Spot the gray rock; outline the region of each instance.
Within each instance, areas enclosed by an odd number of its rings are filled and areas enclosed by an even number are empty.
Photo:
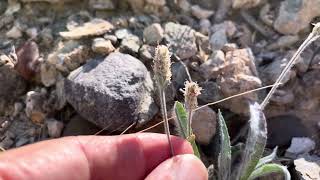
[[[210,30],[211,24],[210,20],[206,19],[201,19],[199,24],[200,26],[200,32],[205,35],[208,35]]]
[[[146,64],[151,64],[154,57],[155,51],[155,47],[153,46],[146,45],[142,45],[140,49],[139,48],[140,61],[141,59],[143,63]]]
[[[141,61],[131,56],[120,53],[112,53],[103,60],[101,59],[96,59],[89,62],[71,73],[65,83],[65,91],[67,100],[76,110],[81,116],[102,128],[112,131],[115,130],[121,131],[133,123],[137,122],[139,126],[147,122],[157,113],[158,109],[151,96],[153,89],[153,83],[149,73]]]
[[[139,49],[142,43],[138,36],[132,35],[128,35],[130,36],[126,36],[121,42],[120,47],[120,51],[123,52],[131,54],[138,54]]]
[[[204,81],[206,82],[201,82],[200,81],[199,86],[203,88],[200,95],[199,95],[198,99],[205,103],[209,103],[214,102],[223,98],[223,96],[221,94],[219,87],[216,82],[210,81]]]
[[[222,30],[220,30],[214,33],[210,36],[210,43],[212,47],[214,50],[218,50],[222,49],[223,46],[228,43],[228,40],[226,35],[224,31]]]
[[[41,81],[44,86],[49,87],[55,84],[58,76],[59,74],[55,66],[46,62],[42,62],[40,66],[40,73]]]
[[[320,0],[284,0],[281,4],[278,15],[274,23],[274,28],[279,32],[285,34],[296,34],[302,30],[308,27],[313,18],[319,16],[320,14]]]
[[[46,102],[47,97],[46,99],[47,92],[43,91],[40,92],[36,91],[29,91],[26,96],[26,100],[25,103],[26,105],[25,112],[28,118],[30,118],[32,122],[36,123],[37,124],[42,124],[47,114],[45,111],[44,107]]]
[[[195,35],[195,31],[191,28],[189,26],[177,24],[175,23],[170,22],[166,24],[165,25],[165,40],[167,41],[170,52],[174,53],[176,55],[181,59],[185,59],[189,58],[193,56],[197,53],[197,47],[195,41],[196,40]]]
[[[205,107],[198,110],[193,114],[192,119],[192,129],[196,137],[196,141],[200,143],[201,144],[208,145],[210,142],[211,138],[215,135],[216,131],[216,113],[212,109],[208,107]]]
[[[259,5],[263,2],[265,1],[263,0],[233,0],[232,3],[232,7],[236,9],[246,9],[258,6]]]
[[[19,138],[15,144],[15,147],[20,147],[24,145],[31,143],[30,142],[28,137],[22,137],[20,138]]]
[[[277,116],[270,118],[268,118],[267,121],[268,134],[267,145],[268,148],[273,148],[276,146],[283,147],[287,147],[289,146],[292,139],[292,138],[297,137],[306,137],[310,136],[310,132],[301,119],[295,116],[291,115],[279,115],[281,116]],[[287,125],[290,124],[290,126]]]
[[[9,62],[10,60],[7,56],[3,55],[1,56],[0,57],[0,88],[0,104],[4,106],[7,104],[13,103],[13,101],[25,92],[27,84],[25,80],[20,76],[18,74],[14,69],[13,64]],[[0,114],[4,109],[0,108]]]
[[[128,36],[132,35],[132,32],[130,30],[126,29],[119,29],[115,31],[115,36],[119,39],[121,40]]]
[[[296,178],[303,180],[313,180],[320,179],[320,157],[317,156],[313,156],[307,155],[295,160],[294,161],[295,169],[297,172],[298,177]]]
[[[103,38],[95,38],[93,41],[92,46],[93,47],[91,47],[93,51],[100,54],[105,55],[109,54],[115,50],[114,46],[113,46],[111,41],[109,40],[107,40]]]
[[[59,121],[55,119],[51,118],[52,119],[48,119],[46,120],[46,124],[48,131],[48,133],[51,138],[57,138],[61,136],[62,131],[64,127],[64,126],[63,122]]]
[[[275,82],[290,59],[292,55],[292,53],[284,57],[281,57],[277,58],[272,62],[266,65],[259,67],[260,77],[264,84],[272,84]],[[295,74],[294,70],[290,70],[283,80],[282,83],[285,83],[289,81]]]
[[[111,30],[114,29],[114,26],[109,22],[102,19],[92,19],[92,20],[83,24],[83,25],[72,28],[70,31],[62,32],[59,33],[63,38],[68,39],[80,39],[84,37],[95,36],[97,36],[102,35]]]
[[[93,135],[99,132],[100,128],[99,128],[92,123],[84,119],[78,115],[74,115],[66,125],[63,131],[62,137],[63,136],[67,136],[84,135]]]
[[[104,37],[106,40],[110,40],[112,43],[113,44],[117,44],[117,36],[113,35],[105,34]]]
[[[28,36],[32,39],[36,38],[38,35],[38,29],[34,27],[26,29],[26,31],[25,31]]]
[[[47,60],[49,64],[55,65],[58,70],[62,72],[68,73],[76,69],[86,62],[88,58],[89,54],[89,47],[82,45],[75,41],[68,41],[63,44],[63,45],[59,46],[57,50],[54,52],[48,55],[48,59]]]
[[[218,50],[222,49],[223,46],[228,43],[228,37],[232,37],[235,34],[236,30],[235,24],[231,21],[225,21],[225,22],[218,24],[214,25],[211,29],[210,43],[213,50]]]
[[[89,1],[89,5],[92,9],[99,10],[114,10],[115,8],[115,6],[113,2],[111,1],[113,0],[91,0]]]
[[[292,157],[296,158],[299,155],[308,153],[314,149],[316,145],[316,144],[312,139],[305,137],[294,137],[296,138],[292,138],[290,147],[286,150],[286,156],[288,157]]]
[[[149,26],[144,29],[143,34],[144,39],[147,44],[159,44],[163,38],[164,36],[164,31],[159,23],[155,23]]]
[[[201,8],[199,5],[193,5],[191,8],[191,12],[193,16],[197,17],[199,19],[206,19],[213,15],[214,13],[214,11]]]
[[[184,86],[185,81],[189,80],[188,79],[188,76],[185,68],[180,62],[176,62],[171,65],[172,77],[171,82],[177,91],[181,88],[185,87]]]
[[[217,77],[221,72],[221,67],[224,66],[226,60],[225,59],[225,53],[220,50],[216,51],[214,51],[211,56],[207,61],[200,65],[200,70],[203,74],[203,77],[207,79],[208,79],[212,78],[213,79]]]
[[[22,32],[20,28],[16,26],[13,26],[6,34],[7,37],[10,38],[17,39],[21,37],[22,37]]]

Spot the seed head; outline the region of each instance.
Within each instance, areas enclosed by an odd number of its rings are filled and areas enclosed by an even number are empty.
[[[153,71],[154,71],[154,76],[157,83],[159,87],[164,88],[170,83],[171,75],[172,77],[171,70],[171,63],[169,51],[167,47],[163,45],[158,45],[155,52]]]
[[[313,35],[320,36],[320,22],[313,24],[314,26],[312,32],[313,33],[315,34]]]
[[[200,87],[199,86],[196,82],[192,82],[186,81],[185,84],[184,94],[185,98],[185,103],[186,109],[191,110],[192,110],[196,109],[198,104],[197,102],[197,98],[201,93],[202,88]]]

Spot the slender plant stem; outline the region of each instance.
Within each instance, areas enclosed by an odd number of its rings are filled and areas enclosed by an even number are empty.
[[[196,111],[205,107],[208,106],[220,103],[236,97],[242,96],[247,94],[261,90],[272,87],[276,85],[282,84],[280,83],[276,84],[274,84],[266,86],[251,90],[241,93],[231,96],[228,97],[214,102],[206,104],[195,109],[194,111]]]
[[[188,133],[187,137],[190,137],[192,134],[192,126],[191,128],[192,120],[193,110],[191,109],[187,110],[189,111],[188,114]]]
[[[166,105],[165,92],[165,90],[161,88],[158,88],[159,90],[161,105],[161,109],[162,115],[164,119],[164,124],[165,132],[167,136],[168,142],[169,143],[171,156],[174,156],[174,151],[170,137],[169,121],[168,121]]]
[[[286,66],[282,71],[280,75],[274,84],[275,84],[270,91],[266,97],[260,105],[262,109],[263,110],[268,103],[275,91],[278,87],[280,82],[282,81],[294,64],[298,57],[304,50],[307,46],[319,37],[320,36],[317,36],[313,33],[311,33],[298,49],[291,59],[290,60]]]
[[[154,125],[151,126],[147,128],[137,132],[137,133],[141,133],[149,130],[156,127],[161,124],[164,123],[164,120],[163,120],[159,122]],[[173,117],[169,118],[168,117],[168,121],[172,120],[175,118]]]

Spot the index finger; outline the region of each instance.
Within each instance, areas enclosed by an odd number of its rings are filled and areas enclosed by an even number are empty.
[[[0,154],[0,176],[4,179],[134,179],[142,179],[162,162],[170,157],[169,146],[165,135],[161,134],[145,133],[120,136],[80,136],[70,137],[46,141],[27,146]],[[181,154],[192,153],[192,149],[189,143],[177,137],[171,136],[174,148],[176,154]]]

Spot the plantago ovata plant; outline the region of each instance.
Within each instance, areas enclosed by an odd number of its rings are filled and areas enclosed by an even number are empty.
[[[179,134],[185,139],[189,141],[193,148],[194,154],[198,157],[200,158],[200,154],[198,150],[198,148],[195,142],[195,135],[193,134],[191,125],[192,123],[192,117],[194,110],[198,107],[197,98],[200,94],[200,92],[202,88],[198,86],[198,84],[192,81],[186,81],[185,84],[184,94],[185,98],[185,105],[184,105],[177,101],[174,106],[175,114],[176,118],[175,118]]]
[[[163,45],[158,45],[155,52],[154,62],[153,69],[154,74],[154,78],[158,91],[160,99],[162,117],[164,118],[164,122],[165,132],[167,134],[168,142],[170,147],[170,151],[172,156],[174,155],[174,152],[170,137],[170,132],[166,106],[165,90],[168,85],[170,82],[172,74],[171,73],[171,63],[169,51],[167,47]]]

